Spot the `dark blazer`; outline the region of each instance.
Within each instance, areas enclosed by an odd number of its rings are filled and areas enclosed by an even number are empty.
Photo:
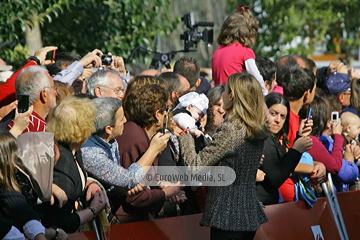
[[[45,227],[55,226],[63,229],[65,232],[70,233],[75,232],[79,228],[80,224],[80,218],[76,213],[72,213],[75,207],[75,201],[79,199],[83,192],[82,183],[78,167],[75,161],[77,161],[84,174],[86,184],[86,173],[84,169],[80,149],[74,156],[71,151],[69,147],[65,144],[59,143],[60,157],[56,164],[54,168],[54,175],[53,182],[66,192],[68,199],[65,205],[61,208],[58,207],[58,202],[51,206],[48,202],[43,204],[45,214],[45,218],[43,219],[43,223]]]
[[[124,126],[123,134],[116,139],[118,143],[119,148],[120,162],[123,167],[127,168],[133,163],[139,160],[148,148],[150,144],[147,134],[144,129],[143,129],[134,122],[128,121]],[[145,188],[143,191],[135,196],[129,197],[126,198],[126,202],[122,206],[125,213],[118,213],[121,215],[126,215],[126,212],[134,217],[132,221],[147,220],[147,212],[154,213],[158,213],[161,209],[164,203],[165,199],[165,194],[162,190],[156,189],[151,189]],[[152,166],[158,166],[158,159],[156,158]],[[130,218],[127,216],[119,220],[120,222],[124,222],[126,218]]]
[[[264,205],[277,204],[279,199],[278,188],[281,186],[294,170],[300,160],[302,154],[294,149],[290,148],[288,152],[285,151],[284,147],[277,143],[273,137],[269,137],[265,142],[265,147],[263,165],[259,168],[266,173],[264,181],[257,183],[256,190],[259,201],[261,201]]]
[[[26,201],[25,197],[21,193],[17,191],[5,191],[0,188],[0,214],[3,218],[11,220],[13,225],[17,228],[22,231],[23,227],[28,221],[33,220],[40,220],[38,215],[31,207]]]
[[[244,140],[246,131],[245,127],[239,127],[232,122],[225,120],[213,136],[213,141],[197,154],[195,148],[194,140],[191,134],[184,134],[179,137],[181,150],[185,162],[190,166],[216,166],[218,165],[231,167],[236,172],[236,179],[231,185],[225,186],[208,187],[208,191],[205,208],[200,225],[213,227],[228,231],[256,231],[261,224],[268,220],[257,198],[255,188],[256,178],[256,174],[264,146],[264,140],[256,144]]]
[[[6,234],[8,234],[8,233],[11,229],[12,225],[12,221],[8,219],[3,218],[0,214],[0,227],[1,225],[0,232],[0,239],[3,239]]]

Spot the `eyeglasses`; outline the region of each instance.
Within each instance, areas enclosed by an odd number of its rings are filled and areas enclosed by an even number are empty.
[[[351,95],[351,92],[343,92],[345,93],[341,93],[344,95]]]
[[[114,88],[103,86],[101,87],[112,89],[115,93],[116,94],[120,94],[120,92],[123,93],[125,93],[125,90],[124,89],[120,87],[118,88]]]

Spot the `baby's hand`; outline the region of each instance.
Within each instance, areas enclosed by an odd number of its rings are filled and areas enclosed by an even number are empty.
[[[197,129],[193,128],[194,129],[190,129],[189,132],[190,133],[198,138],[199,137],[202,135],[203,135],[205,134],[201,131]]]

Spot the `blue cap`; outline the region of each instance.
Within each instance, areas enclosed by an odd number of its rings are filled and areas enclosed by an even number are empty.
[[[350,85],[350,78],[348,74],[333,72],[335,73],[331,73],[329,77],[326,79],[325,83],[327,87],[329,93],[334,94],[343,92],[347,90],[351,90]]]

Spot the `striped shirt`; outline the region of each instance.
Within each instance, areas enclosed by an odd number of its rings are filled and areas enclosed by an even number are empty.
[[[23,132],[23,133],[30,132],[45,132],[47,122],[40,117],[36,112],[33,112],[30,116],[29,118],[30,122],[28,126]],[[7,129],[8,130],[10,130],[12,127],[14,123],[14,119],[12,119],[9,123]]]

